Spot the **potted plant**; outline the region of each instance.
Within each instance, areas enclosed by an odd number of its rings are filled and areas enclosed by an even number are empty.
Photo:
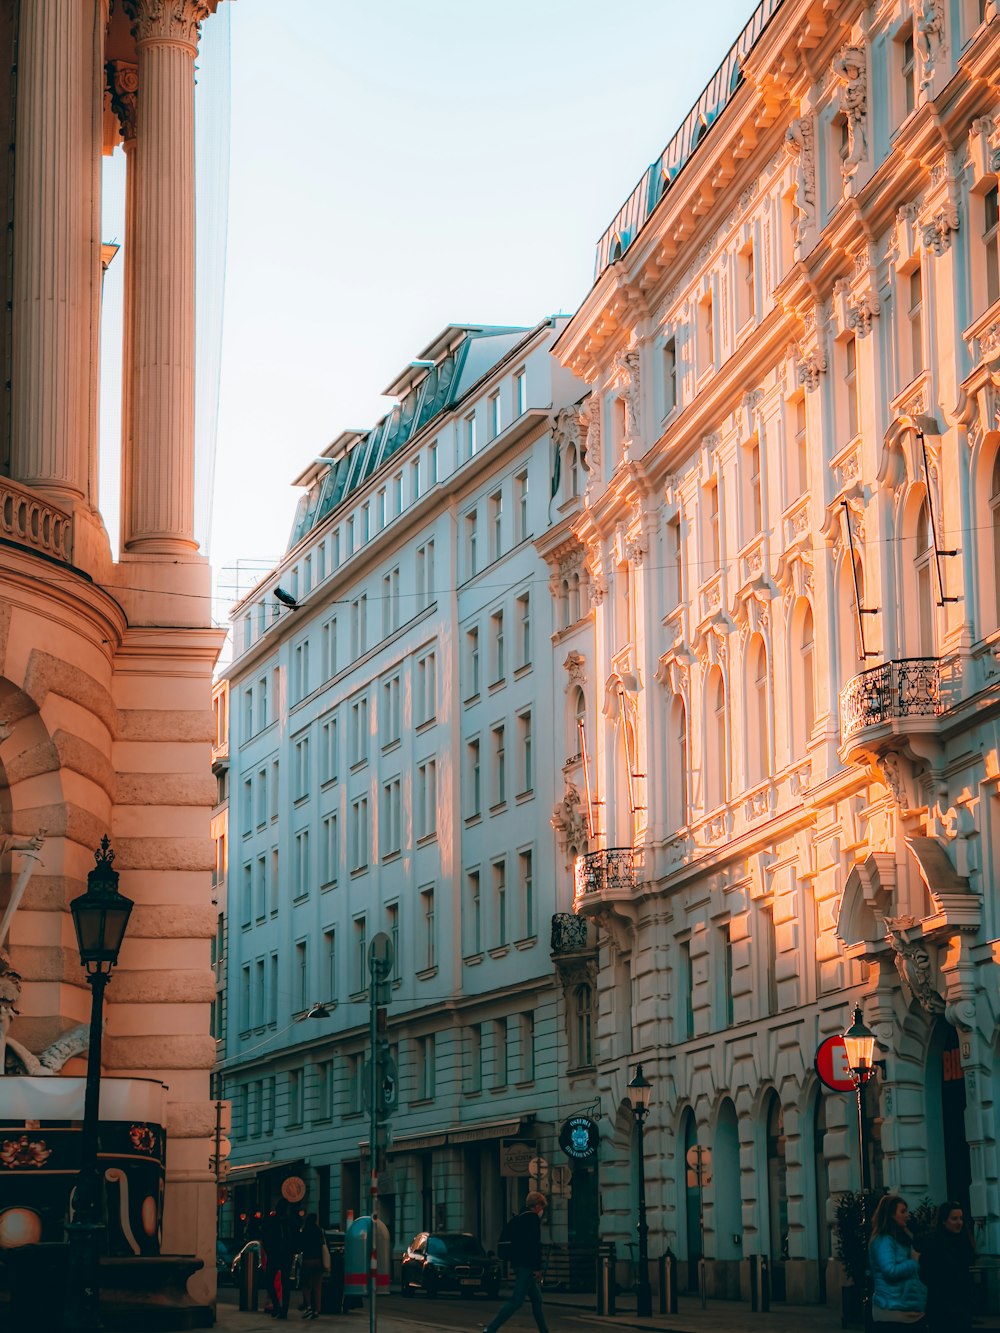
[[[838,1196],[835,1207],[834,1240],[834,1254],[843,1266],[848,1281],[841,1289],[842,1315],[841,1328],[863,1327],[864,1319],[864,1300],[868,1278],[868,1233],[871,1219],[879,1196],[873,1193],[867,1195],[854,1191],[846,1191]]]

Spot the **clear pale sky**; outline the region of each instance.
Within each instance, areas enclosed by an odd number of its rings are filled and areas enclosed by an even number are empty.
[[[277,560],[285,549],[296,499],[291,480],[341,429],[372,426],[390,405],[379,393],[446,323],[463,321],[531,325],[552,312],[573,312],[592,284],[595,244],[644,170],[666,144],[754,10],[753,0],[635,0],[628,5],[587,0],[295,0],[241,0],[231,5],[232,136],[228,255],[217,465],[211,555],[216,570],[239,559]]]

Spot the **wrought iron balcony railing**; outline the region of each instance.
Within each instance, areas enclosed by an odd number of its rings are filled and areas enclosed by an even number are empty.
[[[575,896],[577,901],[596,895],[624,896],[634,893],[636,885],[636,854],[633,848],[611,848],[578,856],[575,862]]]
[[[840,693],[841,738],[846,741],[865,729],[900,719],[937,716],[942,712],[940,660],[936,658],[910,658],[890,661],[860,673],[847,683]]]
[[[584,951],[590,947],[589,928],[587,919],[571,913],[560,912],[552,915],[551,922],[550,949],[551,954],[556,956]]]

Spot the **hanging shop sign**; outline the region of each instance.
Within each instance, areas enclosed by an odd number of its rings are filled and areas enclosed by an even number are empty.
[[[814,1060],[814,1066],[817,1074],[822,1083],[831,1090],[841,1092],[854,1092],[857,1085],[849,1062],[846,1045],[842,1035],[835,1034],[822,1041],[817,1048]],[[871,1075],[870,1071],[861,1081],[867,1082]]]
[[[517,1140],[503,1140],[500,1149],[500,1173],[502,1177],[525,1177],[529,1175],[530,1163],[536,1157],[537,1146],[535,1141]]]
[[[559,1145],[562,1151],[573,1161],[588,1162],[596,1158],[599,1144],[599,1130],[597,1124],[587,1116],[579,1115],[568,1118],[560,1130]]]

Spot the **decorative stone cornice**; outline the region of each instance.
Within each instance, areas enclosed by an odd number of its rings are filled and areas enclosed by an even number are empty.
[[[201,22],[215,11],[218,0],[123,0],[123,7],[132,23],[132,33],[139,45],[150,42],[161,43],[177,43],[197,51]]]
[[[122,60],[111,60],[106,65],[107,84],[112,108],[118,118],[122,137],[127,144],[136,139],[138,92],[139,82],[137,64]]]

